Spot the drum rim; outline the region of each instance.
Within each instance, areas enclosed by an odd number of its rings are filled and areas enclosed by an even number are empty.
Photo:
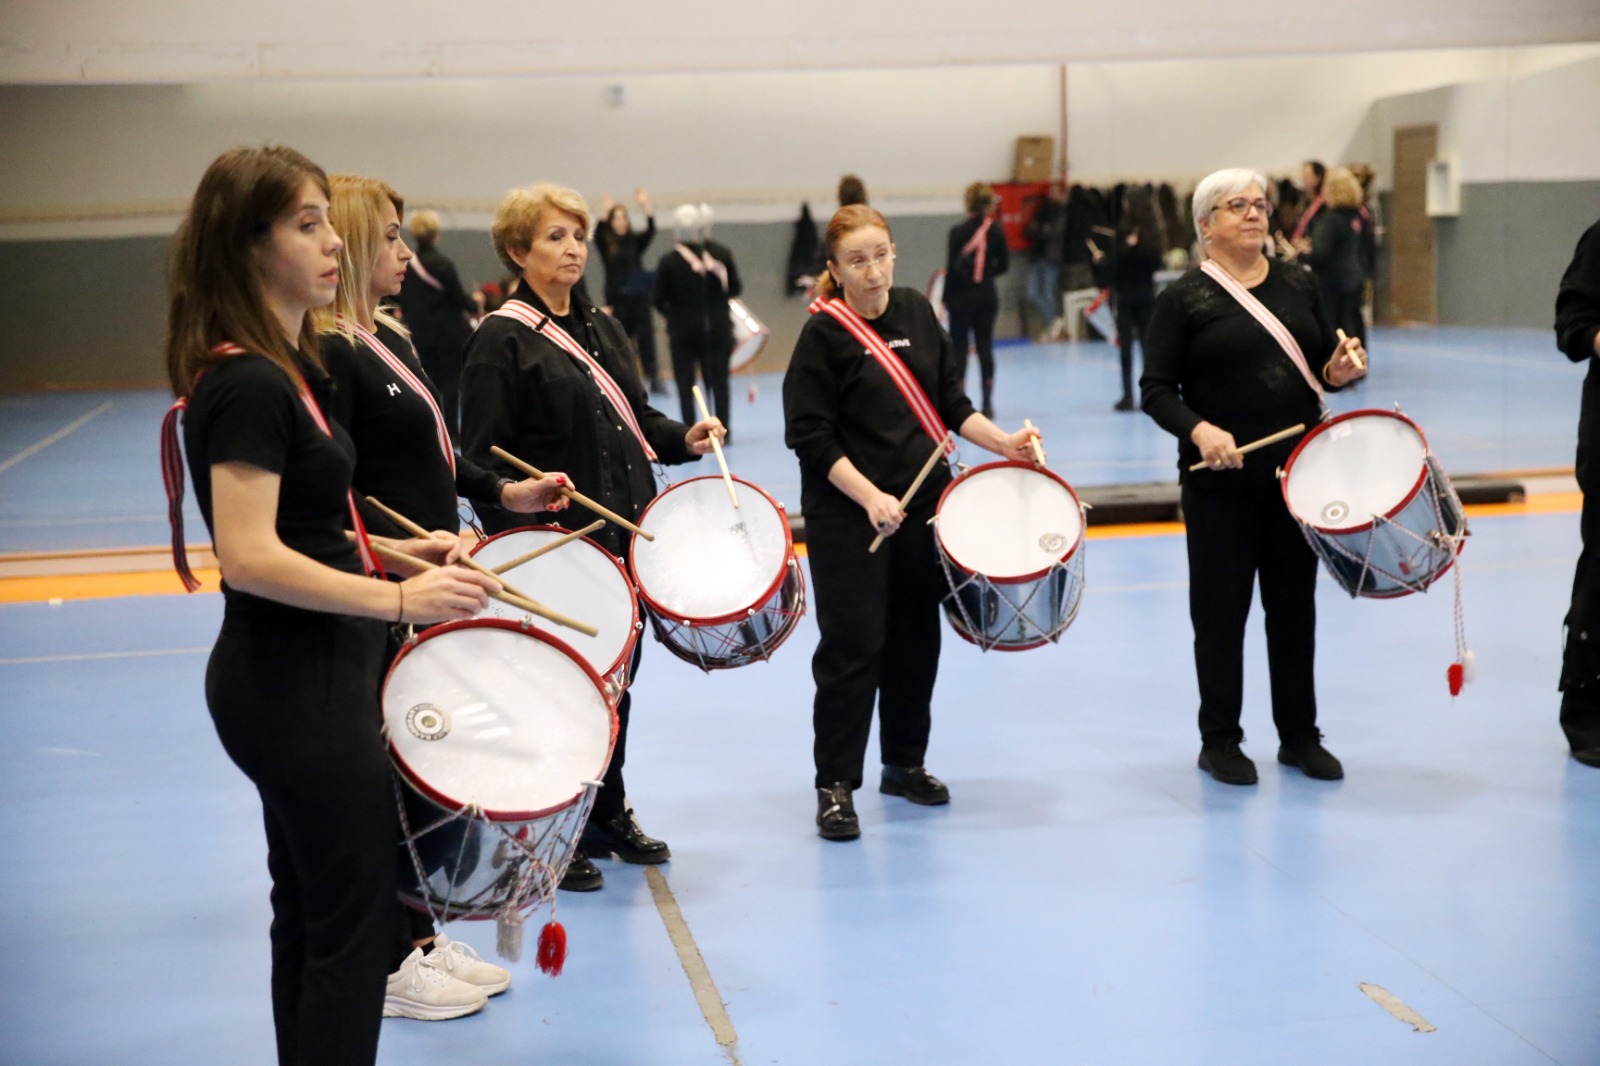
[[[543,642],[562,652],[582,669],[594,686],[609,717],[609,736],[604,760],[593,780],[600,780],[614,755],[619,729],[617,709],[606,694],[604,681],[589,663],[569,645],[552,634],[529,625],[503,618],[473,618],[442,623],[427,628],[403,646],[386,672],[380,694],[380,717],[382,713],[382,702],[395,671],[408,654],[428,640],[454,631],[482,628],[511,630]],[[466,805],[457,798],[449,796],[424,781],[402,757],[390,737],[387,744],[391,760],[405,782],[423,796],[446,810],[455,811]],[[547,817],[569,808],[583,798],[581,790],[570,800],[550,807],[528,811],[505,811],[497,809],[480,808],[481,817],[494,822],[527,822]]]
[[[577,538],[598,552],[617,568],[630,594],[630,637],[616,659],[604,670],[604,676],[610,677],[630,662],[642,632],[642,620],[639,607],[639,591],[631,573],[621,560],[589,537],[585,536]],[[563,535],[576,531],[552,524],[541,524],[518,527],[502,531],[478,541],[468,554],[475,556],[482,547],[498,539],[522,532],[556,532]]]
[[[1336,424],[1365,416],[1382,416],[1404,422],[1416,432],[1423,445],[1424,459],[1416,481],[1399,502],[1384,514],[1383,518],[1393,518],[1412,504],[1432,473],[1426,457],[1433,455],[1424,432],[1416,422],[1400,412],[1381,409],[1360,409],[1335,416],[1315,426],[1300,439],[1284,464],[1280,480],[1280,491],[1290,516],[1306,527],[1331,536],[1363,533],[1373,529],[1376,523],[1370,520],[1357,526],[1326,527],[1302,518],[1295,509],[1289,497],[1289,482],[1295,462],[1309,442]]]
[[[729,373],[740,372],[753,365],[760,358],[772,337],[771,329],[752,313],[740,297],[730,297],[729,301],[730,307],[736,303],[746,316],[757,322],[758,328],[742,341],[736,342],[730,353]],[[738,359],[739,352],[753,341],[756,342],[753,353],[743,360]]]
[[[1057,566],[1066,564],[1079,550],[1087,539],[1087,520],[1080,497],[1064,478],[1045,467],[1030,462],[1002,459],[973,467],[956,476],[942,491],[935,509],[935,517],[942,510],[949,494],[961,482],[979,473],[998,468],[1017,467],[1045,475],[1067,490],[1077,508],[1080,518],[1080,534],[1070,549],[1052,564],[1029,574],[1001,577],[984,574],[984,578],[994,584],[1022,584],[1040,580]],[[977,574],[953,557],[945,544],[940,524],[935,520],[934,527],[936,541],[941,554],[953,567],[966,574]]]
[[[787,512],[783,505],[758,486],[735,475],[730,475],[732,481],[757,493],[769,502],[782,520],[785,543],[784,564],[770,584],[748,605],[720,615],[691,618],[665,608],[649,594],[638,575],[634,554],[640,539],[636,534],[630,541],[628,551],[628,565],[639,599],[654,613],[677,622],[694,626],[714,626],[742,620],[769,602],[781,587],[796,559],[792,531]],[[721,475],[703,475],[673,483],[652,499],[639,516],[637,523],[642,529],[650,512],[660,500],[679,487],[702,481],[722,481]]]

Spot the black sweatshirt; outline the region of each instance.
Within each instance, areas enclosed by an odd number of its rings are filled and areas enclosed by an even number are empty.
[[[943,299],[947,307],[961,309],[986,309],[999,307],[999,297],[995,279],[1007,271],[1009,264],[1009,253],[1003,227],[999,218],[994,219],[986,236],[984,274],[982,281],[973,281],[975,253],[963,253],[964,248],[984,221],[981,216],[969,216],[966,220],[952,227],[947,238],[946,276]]]
[[[1562,277],[1557,295],[1555,327],[1559,348],[1574,362],[1582,362],[1595,356],[1595,341],[1600,329],[1600,221],[1584,232],[1577,245],[1573,258]]]
[[[454,477],[438,440],[437,425],[431,407],[374,352],[338,333],[319,334],[319,344],[333,387],[324,413],[347,430],[356,448],[354,487],[364,523],[370,533],[405,538],[409,534],[364,502],[368,494],[426,529],[456,532],[460,527],[457,494],[485,503],[499,504],[499,476],[459,457]],[[376,331],[379,340],[420,380],[439,404],[438,391],[423,370],[408,339],[381,322]]]
[[[828,472],[844,456],[881,491],[900,496],[910,485],[935,447],[890,375],[834,317],[821,311],[812,315],[800,333],[783,385],[786,445],[797,453],[802,475],[801,504],[805,514],[859,512],[859,506],[828,480]],[[888,307],[880,317],[866,321],[911,371],[949,430],[956,431],[976,410],[962,387],[964,362],[958,361],[929,301],[914,289],[895,287],[890,292]],[[911,510],[930,512],[951,476],[947,464],[938,464],[913,501]]]
[[[642,258],[657,233],[654,215],[647,217],[646,226],[642,233],[630,230],[622,235],[615,234],[608,222],[602,224],[596,233],[595,241],[600,253],[605,272],[604,296],[606,304],[614,306],[627,297],[648,299],[651,295],[650,280]]]
[[[437,289],[425,282],[415,267],[406,272],[398,299],[406,324],[417,345],[429,350],[436,348],[457,349],[464,344],[471,330],[468,316],[476,314],[476,304],[463,288],[455,264],[435,247],[418,249],[416,259],[443,288]]]
[[[1200,269],[1191,269],[1158,296],[1145,338],[1144,372],[1141,381],[1144,410],[1164,429],[1178,437],[1180,480],[1195,479],[1197,483],[1222,484],[1270,480],[1298,442],[1299,436],[1276,443],[1246,457],[1243,470],[1187,471],[1201,457],[1189,434],[1205,420],[1231,433],[1240,446],[1298,423],[1314,428],[1321,415],[1317,396],[1277,342],[1232,296]],[[1267,277],[1250,292],[1285,325],[1298,343],[1313,375],[1320,377],[1338,342],[1334,329],[1323,311],[1311,273],[1298,266],[1270,259]]]

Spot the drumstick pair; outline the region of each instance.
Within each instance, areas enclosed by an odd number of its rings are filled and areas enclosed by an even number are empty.
[[[654,541],[654,536],[621,516],[574,489],[569,485],[561,487],[560,491],[563,496],[580,504],[604,518],[650,541]],[[511,454],[498,446],[491,446],[491,453],[526,473],[531,477],[541,479],[546,476],[542,471]]]
[[[1284,439],[1302,431],[1307,427],[1302,423],[1287,428],[1242,446],[1237,449],[1240,454],[1248,453]],[[1188,469],[1192,472],[1204,469],[1209,465],[1205,460],[1192,464]]]
[[[940,458],[945,454],[951,440],[951,434],[947,431],[938,443],[921,470],[899,502],[899,510],[903,513]],[[875,553],[886,538],[886,534],[879,532],[869,547],[869,553]]]

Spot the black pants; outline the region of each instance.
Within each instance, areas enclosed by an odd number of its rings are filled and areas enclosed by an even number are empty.
[[[1582,548],[1575,569],[1571,602],[1564,623],[1566,631],[1560,688],[1563,693],[1559,720],[1573,750],[1600,746],[1600,470],[1595,461],[1596,418],[1600,413],[1600,377],[1592,367],[1583,384],[1575,472],[1583,497],[1580,525]]]
[[[880,749],[883,764],[904,767],[922,766],[930,734],[930,705],[937,672],[941,637],[939,603],[948,590],[938,563],[929,513],[914,514],[872,555],[867,550],[875,534],[863,511],[850,514],[807,516],[807,540],[820,640],[812,662],[816,690],[814,702],[814,754],[817,788],[843,782],[856,789],[862,786],[864,760],[876,701],[880,724]]]
[[[642,638],[635,646],[629,669],[630,687],[622,696],[617,707],[618,731],[611,761],[601,780],[604,787],[598,790],[589,818],[590,823],[604,822],[621,813],[628,807],[623,777],[631,704],[631,681],[637,679],[644,643]]]
[[[1255,581],[1259,576],[1267,642],[1273,717],[1281,741],[1292,744],[1317,737],[1314,678],[1316,557],[1285,506],[1277,481],[1241,486],[1197,487],[1191,478],[1182,487],[1182,503],[1187,529],[1191,618],[1194,631],[1194,652],[1200,695],[1199,724],[1203,745],[1242,740],[1243,646]]]
[[[1115,314],[1118,335],[1122,393],[1122,398],[1131,402],[1134,397],[1133,357],[1135,337],[1143,344],[1153,308],[1154,300],[1153,291],[1139,291],[1119,294]]]
[[[711,412],[731,431],[729,366],[732,350],[725,344],[694,335],[670,335],[671,352],[683,423],[692,425],[701,420],[691,395],[697,370],[705,382]]]
[[[308,613],[286,625],[227,618],[207,666],[207,703],[224,749],[257,787],[262,800],[272,886],[272,995],[279,1064],[366,1064],[375,1061],[387,977],[402,927],[396,898],[395,851],[399,828],[389,761],[381,735],[377,690],[385,640],[382,622]]]
[[[447,344],[443,345],[425,344],[418,342],[416,346],[418,358],[425,372],[439,391],[441,410],[452,438],[459,438],[460,381],[464,362],[465,344]]]
[[[982,406],[986,413],[992,409],[993,382],[995,378],[994,331],[999,306],[962,307],[950,306],[948,310],[952,345],[957,357],[965,368],[970,345],[976,349],[980,367]]]
[[[642,365],[647,382],[653,385],[660,379],[660,372],[651,304],[648,296],[622,295],[612,306],[612,314],[633,342]]]
[[[1366,330],[1362,312],[1362,288],[1359,282],[1353,287],[1342,287],[1319,280],[1319,289],[1325,312],[1334,327],[1365,343]]]

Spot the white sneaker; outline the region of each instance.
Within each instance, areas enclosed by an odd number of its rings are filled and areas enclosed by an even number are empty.
[[[440,960],[436,961],[436,954],[425,954],[417,947],[388,979],[383,1016],[411,1018],[421,1020],[446,1020],[474,1013],[482,1009],[488,1000],[486,994],[477,987],[450,975]]]
[[[435,937],[433,955],[450,975],[476,987],[488,996],[494,996],[508,989],[513,979],[510,971],[482,959],[478,952],[466,944],[451,940],[441,932]]]

